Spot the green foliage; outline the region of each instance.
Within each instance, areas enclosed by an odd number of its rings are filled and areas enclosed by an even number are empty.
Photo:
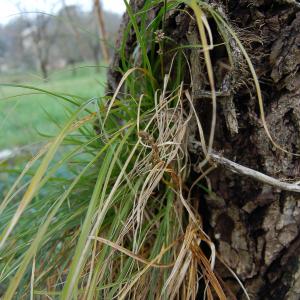
[[[0,87],[0,149],[17,146],[21,146],[45,140],[42,136],[44,135],[47,137],[52,136],[58,133],[59,129],[68,117],[68,110],[72,109],[73,105],[67,104],[59,99],[37,91],[24,90],[16,87]],[[29,85],[53,91],[59,94],[66,95],[77,95],[72,98],[79,103],[82,103],[83,99],[98,97],[103,94],[103,83],[105,79],[105,69],[102,69],[101,73],[95,73],[95,67],[83,67],[77,67],[75,76],[72,70],[55,71],[50,77],[48,83],[40,82],[32,75],[19,74],[17,77],[5,76],[0,76],[0,82],[25,82]]]

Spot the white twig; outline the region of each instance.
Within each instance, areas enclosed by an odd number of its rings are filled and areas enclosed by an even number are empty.
[[[279,180],[247,167],[238,164],[223,157],[215,152],[214,152],[210,154],[210,158],[215,162],[223,166],[233,172],[236,173],[250,177],[256,180],[269,185],[279,188],[279,189],[287,191],[300,193],[300,186],[296,184],[283,182]]]
[[[283,1],[289,4],[292,4],[299,8],[300,8],[300,3],[299,3],[295,0],[285,0]]]

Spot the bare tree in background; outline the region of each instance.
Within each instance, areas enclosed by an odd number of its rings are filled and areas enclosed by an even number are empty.
[[[17,2],[15,5],[23,16],[26,27],[21,33],[22,39],[23,47],[29,51],[33,51],[36,55],[35,56],[39,68],[42,74],[43,79],[46,80],[48,77],[48,68],[50,57],[50,49],[54,46],[57,35],[57,28],[50,15],[38,13],[35,18],[30,18],[25,16],[27,12],[21,5],[21,2]],[[51,9],[52,13],[54,10],[54,4]]]
[[[104,17],[102,6],[100,0],[94,0],[94,8],[97,18],[99,30],[98,29],[99,34],[100,44],[102,52],[103,59],[105,63],[108,63],[109,61],[109,53],[107,45],[107,34],[105,26]]]
[[[39,66],[42,73],[43,79],[46,80],[48,76],[48,67],[50,55],[50,50],[55,41],[56,36],[55,29],[51,25],[51,21],[50,17],[43,15],[39,15],[35,18],[36,22],[30,26],[30,33],[32,37],[33,44],[37,55],[38,61]]]
[[[89,11],[83,10],[81,5],[62,5],[64,0],[57,0],[49,10],[49,14],[37,13],[28,13],[24,7],[24,3],[15,1],[14,3],[21,15],[13,18],[9,23],[5,24],[0,27],[0,68],[2,72],[7,72],[13,70],[22,72],[38,70],[46,78],[50,70],[64,68],[70,65],[75,74],[75,64],[86,62],[87,63],[94,62],[95,72],[100,72],[101,68],[101,63],[109,60],[109,49],[105,46],[110,44],[115,39],[121,19],[120,15],[105,11],[103,11],[103,23],[106,27],[103,42],[105,48],[104,53],[99,37],[100,36],[102,42],[102,35],[99,28],[98,18],[94,8]]]
[[[80,32],[77,27],[75,22],[74,21],[74,9],[76,9],[76,6],[72,5],[68,6],[65,1],[66,0],[62,0],[62,3],[64,11],[67,17],[69,22],[68,22],[71,29],[72,30],[77,41],[78,47],[78,49],[80,53],[81,58],[84,60],[85,58],[85,54],[83,49],[82,48],[80,40],[81,40],[81,36]],[[75,18],[76,16],[76,11],[75,13]]]

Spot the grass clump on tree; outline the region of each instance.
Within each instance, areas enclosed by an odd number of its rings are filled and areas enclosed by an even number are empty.
[[[110,75],[120,79],[116,82],[109,77],[108,94],[100,99],[91,99],[78,107],[60,133],[47,144],[28,164],[0,205],[1,220],[0,224],[1,282],[5,289],[3,298],[47,296],[62,299],[171,299],[175,298],[196,299],[199,293],[211,298],[226,299],[232,292],[214,270],[218,259],[214,245],[203,229],[203,220],[200,214],[199,201],[193,198],[193,189],[214,167],[210,163],[215,137],[218,104],[217,96],[226,97],[220,86],[227,82],[220,80],[216,71],[212,51],[221,46],[230,70],[241,66],[246,69],[248,64],[256,88],[263,125],[274,145],[280,147],[273,141],[266,125],[258,80],[247,52],[219,9],[202,1],[157,1],[141,1],[141,7],[132,7],[126,0],[127,14],[117,55]],[[177,34],[169,32],[165,24],[174,12],[191,20],[190,27],[190,39],[181,43],[180,27]],[[197,111],[199,93],[212,101],[206,103],[206,121],[201,118]],[[200,160],[196,161],[190,148],[200,144]],[[199,65],[192,65],[187,55],[200,56]],[[228,123],[228,130],[235,131],[234,116]],[[194,165],[200,173],[194,185],[191,179],[195,176]],[[60,148],[67,149],[61,158],[55,159]],[[197,191],[211,193],[208,187],[201,186]],[[67,166],[68,172],[61,177],[59,171]],[[64,101],[71,101],[67,96],[54,95]],[[242,288],[235,274],[225,265]],[[202,79],[201,90],[196,86]],[[214,45],[214,39],[220,39],[219,43]],[[46,94],[53,95],[50,91],[42,90]]]

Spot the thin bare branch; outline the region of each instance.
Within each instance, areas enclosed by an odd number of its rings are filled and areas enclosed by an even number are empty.
[[[105,63],[108,63],[109,61],[109,53],[107,45],[107,34],[105,26],[104,17],[102,6],[100,0],[94,0],[94,7],[97,18],[99,30],[99,36],[100,44],[102,52],[103,59]]]
[[[294,183],[291,183],[283,182],[279,180],[252,169],[241,165],[234,162],[228,159],[223,157],[215,152],[210,153],[210,158],[215,162],[221,165],[232,172],[247,176],[252,178],[263,183],[273,186],[282,190],[300,193],[300,186]]]

